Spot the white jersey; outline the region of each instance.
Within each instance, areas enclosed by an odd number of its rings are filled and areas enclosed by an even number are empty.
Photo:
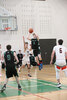
[[[28,59],[29,57],[29,51],[30,53],[29,49],[26,49],[25,53],[24,51],[24,55],[23,59]]]
[[[24,53],[23,62],[22,61],[23,65],[30,64],[29,56],[29,52],[30,52],[28,48]]]
[[[29,50],[31,51],[29,53],[33,55],[33,50]]]
[[[66,54],[67,50],[64,46],[60,45],[58,45],[54,47],[53,50],[54,52],[55,50],[56,60],[56,65],[61,66],[62,66],[66,65],[65,52]]]

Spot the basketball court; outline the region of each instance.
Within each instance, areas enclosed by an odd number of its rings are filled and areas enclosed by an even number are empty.
[[[2,100],[6,99],[4,100],[16,100],[14,99],[18,100],[16,99],[23,100],[21,99],[26,100],[30,100],[28,99],[37,100],[66,100],[67,98],[66,99],[67,95],[67,81],[64,75],[65,74],[61,72],[61,78],[62,76],[61,80],[62,82],[62,86],[61,88],[57,88],[56,85],[57,85],[56,81],[55,74],[54,66],[50,66],[46,65],[48,66],[43,66],[45,67],[41,72],[37,70],[39,69],[37,68],[32,68],[32,73],[31,71],[32,75],[32,78],[29,78],[26,73],[27,71],[27,70],[25,67],[23,74],[22,72],[20,73],[19,74],[20,83],[22,87],[22,91],[19,91],[17,87],[17,83],[16,83],[14,78],[11,78],[9,82],[8,83],[7,88],[4,93],[0,93],[0,99]],[[0,78],[1,84],[0,82],[0,87],[2,87],[4,79],[4,74],[1,79]],[[48,73],[47,71],[48,69]],[[4,71],[2,72],[4,73]]]
[[[24,47],[23,40],[23,36],[25,37],[25,41],[28,42],[30,49],[30,42],[27,38],[27,37],[30,32],[30,36],[32,39],[32,33],[36,33],[39,37],[39,41],[40,45],[42,58],[43,62],[43,69],[39,70],[38,66],[31,66],[31,72],[30,72],[32,77],[29,77],[28,74],[27,66],[25,66],[25,68],[20,70],[20,72],[18,72],[18,68],[16,68],[19,75],[19,81],[22,88],[22,90],[19,90],[16,82],[15,77],[11,77],[8,82],[6,90],[4,92],[0,92],[0,100],[41,100],[67,100],[67,76],[66,78],[63,71],[60,71],[60,74],[61,88],[58,88],[57,85],[56,74],[55,70],[55,66],[54,64],[56,59],[54,56],[53,62],[54,63],[50,65],[51,55],[53,48],[57,43],[58,39],[63,39],[64,43],[63,45],[67,48],[67,7],[67,1],[65,0],[10,0],[0,0],[0,42],[2,54],[3,55],[6,50],[6,45],[10,44],[12,46],[12,50],[17,52],[15,53],[18,54],[18,52],[20,49],[23,54],[24,52]],[[5,79],[6,75],[5,74],[5,69],[3,69],[0,65],[0,72],[2,76],[0,76],[0,91],[3,86]],[[32,29],[34,30],[31,30]]]

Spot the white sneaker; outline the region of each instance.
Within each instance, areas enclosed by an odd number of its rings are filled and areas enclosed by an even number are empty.
[[[60,88],[61,87],[61,83],[58,83],[57,87]]]

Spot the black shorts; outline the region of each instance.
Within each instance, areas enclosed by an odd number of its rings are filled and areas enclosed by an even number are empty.
[[[19,60],[19,64],[18,62],[16,66],[18,68],[22,66],[22,60]]]
[[[18,65],[22,66],[22,60],[19,60],[19,61]]]
[[[8,78],[13,77],[14,74],[15,78],[17,76],[18,78],[18,74],[17,71],[15,67],[15,65],[6,65],[6,77]]]
[[[41,53],[40,49],[35,49],[34,48],[33,53],[35,57],[39,55],[40,53],[41,55]]]

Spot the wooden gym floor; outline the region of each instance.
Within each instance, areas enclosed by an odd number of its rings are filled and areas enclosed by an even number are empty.
[[[17,84],[14,77],[9,79],[9,80],[6,90],[2,93],[0,93],[0,100],[5,100],[3,99],[8,100],[31,100],[29,99],[34,100],[67,100],[67,79],[62,71],[60,71],[61,80],[62,86],[61,88],[57,88],[56,85],[57,85],[55,73],[54,65],[47,65],[42,67],[44,68],[40,71],[38,70],[38,66],[37,68],[33,67],[31,67],[31,73],[32,77],[31,78],[27,76],[27,68],[24,68],[22,72],[22,69],[20,73],[19,72],[19,77],[20,83],[22,87],[22,91],[19,91],[17,87]],[[5,72],[6,71],[2,70],[2,76],[0,78],[0,90],[2,86],[5,79]]]

